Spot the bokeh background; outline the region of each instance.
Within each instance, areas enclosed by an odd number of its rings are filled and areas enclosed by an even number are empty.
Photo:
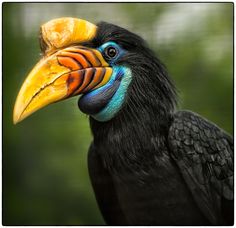
[[[64,16],[79,17],[95,23],[102,21],[111,22],[131,30],[145,38],[151,47],[166,65],[179,90],[180,104],[178,109],[190,109],[204,116],[232,134],[233,130],[233,3],[228,3],[95,3],[3,3],[2,9],[3,23],[3,225],[86,225],[105,224],[97,207],[90,183],[87,168],[87,151],[92,138],[88,123],[88,118],[77,109],[77,97],[49,106],[37,112],[15,127],[12,122],[12,113],[16,96],[25,77],[40,57],[40,51],[38,41],[38,33],[40,25],[51,19]]]

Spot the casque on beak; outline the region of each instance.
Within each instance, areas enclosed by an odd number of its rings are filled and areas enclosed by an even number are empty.
[[[23,84],[17,97],[16,102],[14,107],[13,120],[15,124],[19,122],[34,112],[47,105],[67,98],[93,90],[103,85],[108,82],[112,74],[112,70],[101,54],[98,50],[77,45],[82,42],[87,42],[94,38],[96,31],[96,26],[86,21],[73,18],[60,18],[48,22],[41,27],[41,34],[42,38],[41,43],[46,47],[45,55],[36,65],[29,74]]]

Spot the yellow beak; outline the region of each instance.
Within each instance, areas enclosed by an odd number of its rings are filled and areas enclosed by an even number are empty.
[[[27,77],[20,90],[15,103],[13,115],[13,122],[16,124],[37,110],[49,104],[95,89],[103,85],[109,80],[112,73],[112,68],[108,67],[108,63],[104,59],[99,51],[81,46],[75,46],[75,43],[80,43],[92,40],[96,34],[97,27],[89,22],[81,19],[71,18],[61,18],[52,20],[41,26],[41,46],[46,55],[40,60]]]
[[[98,50],[80,46],[78,47],[70,47],[59,51],[50,56],[44,58],[35,66],[26,79],[21,88],[16,100],[13,116],[13,122],[16,124],[37,110],[49,104],[86,92],[93,90],[103,85],[108,82],[112,74],[112,68],[108,67],[108,63],[104,59]]]

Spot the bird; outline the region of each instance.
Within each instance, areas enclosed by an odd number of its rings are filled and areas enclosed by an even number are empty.
[[[18,123],[36,111],[50,104],[75,96],[79,96],[78,105],[79,109],[88,116],[93,139],[88,152],[88,171],[98,206],[106,224],[111,225],[233,225],[234,221],[233,166],[233,137],[216,125],[198,114],[187,110],[177,110],[178,99],[175,85],[170,77],[164,64],[159,60],[143,38],[122,27],[106,22],[101,22],[94,24],[82,19],[67,17],[63,17],[50,20],[41,26],[39,38],[43,56],[28,75],[19,92],[15,104],[13,114],[13,123]]]

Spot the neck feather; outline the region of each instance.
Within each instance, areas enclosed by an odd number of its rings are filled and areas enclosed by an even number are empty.
[[[147,67],[140,68],[136,73],[134,68],[131,73],[134,75],[127,92],[127,96],[123,106],[114,118],[106,122],[100,122],[90,117],[90,124],[94,139],[94,143],[104,162],[105,166],[112,168],[116,167],[116,171],[121,167],[140,167],[140,161],[147,160],[152,161],[157,154],[161,155],[165,151],[166,138],[176,104],[176,96],[175,89],[165,70],[164,66],[157,60],[154,58],[153,63],[148,65],[152,67],[147,71]]]

